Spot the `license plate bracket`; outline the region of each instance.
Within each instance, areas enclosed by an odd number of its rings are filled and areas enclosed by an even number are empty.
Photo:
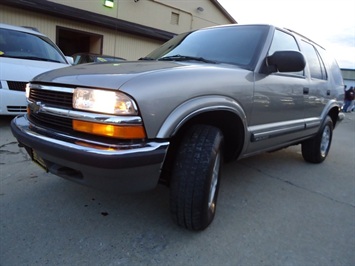
[[[33,161],[43,169],[47,172],[48,172],[47,164],[46,164],[44,160],[35,150],[31,149],[31,155],[32,161]]]

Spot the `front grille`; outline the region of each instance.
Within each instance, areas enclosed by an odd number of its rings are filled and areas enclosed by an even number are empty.
[[[39,102],[55,106],[57,106],[65,108],[72,108],[72,98],[73,94],[72,93],[57,91],[45,90],[41,89],[31,88],[30,93],[29,99],[35,102]]]
[[[7,81],[8,86],[9,90],[21,91],[25,92],[25,90],[27,82],[10,81]]]
[[[72,93],[63,91],[59,87],[57,91],[57,89],[49,90],[31,87],[30,91],[29,100],[33,102],[39,102],[44,105],[58,108],[63,109],[72,110]],[[32,122],[39,125],[61,131],[70,132],[72,131],[72,119],[68,118],[57,116],[41,112],[29,112],[29,117]]]
[[[71,131],[72,129],[72,121],[71,119],[55,116],[43,113],[32,113],[31,111],[30,116],[30,120],[36,124],[39,124],[46,127],[54,128],[61,131]]]

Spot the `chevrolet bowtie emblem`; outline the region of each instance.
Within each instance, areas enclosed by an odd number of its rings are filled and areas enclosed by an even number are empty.
[[[29,105],[29,107],[31,111],[32,112],[36,114],[40,112],[41,110],[42,105],[41,102],[31,102]]]

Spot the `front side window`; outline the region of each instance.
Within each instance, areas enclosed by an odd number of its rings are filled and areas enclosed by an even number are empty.
[[[200,30],[190,33],[179,35],[166,43],[148,55],[145,59],[162,60],[175,59],[179,56],[186,58],[201,58],[218,63],[223,63],[232,64],[247,68],[252,68],[259,54],[261,45],[263,45],[267,33],[268,27],[266,26],[238,26],[236,27],[210,28],[211,29]]]
[[[268,53],[269,57],[271,55],[276,51],[282,51],[286,50],[299,51],[299,48],[295,39],[292,35],[286,33],[279,30],[275,30],[275,31],[272,43]]]
[[[0,29],[0,47],[1,57],[6,57],[24,59],[33,60],[48,61],[52,62],[67,63],[64,57],[55,45],[46,37],[13,30],[5,29]]]
[[[273,40],[270,47],[268,54],[268,56],[271,56],[274,52],[279,51],[299,51],[299,48],[297,43],[295,39],[292,35],[289,34],[279,30],[275,30]],[[288,72],[288,74],[300,75],[304,76],[304,71],[301,71],[297,72]]]

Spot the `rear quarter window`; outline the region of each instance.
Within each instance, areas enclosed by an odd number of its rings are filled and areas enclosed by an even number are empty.
[[[333,57],[327,53],[327,51],[323,49],[320,49],[318,50],[327,67],[328,67],[329,71],[328,71],[332,77],[333,81],[334,81],[335,85],[339,86],[343,86],[343,78],[338,64],[334,57]]]

